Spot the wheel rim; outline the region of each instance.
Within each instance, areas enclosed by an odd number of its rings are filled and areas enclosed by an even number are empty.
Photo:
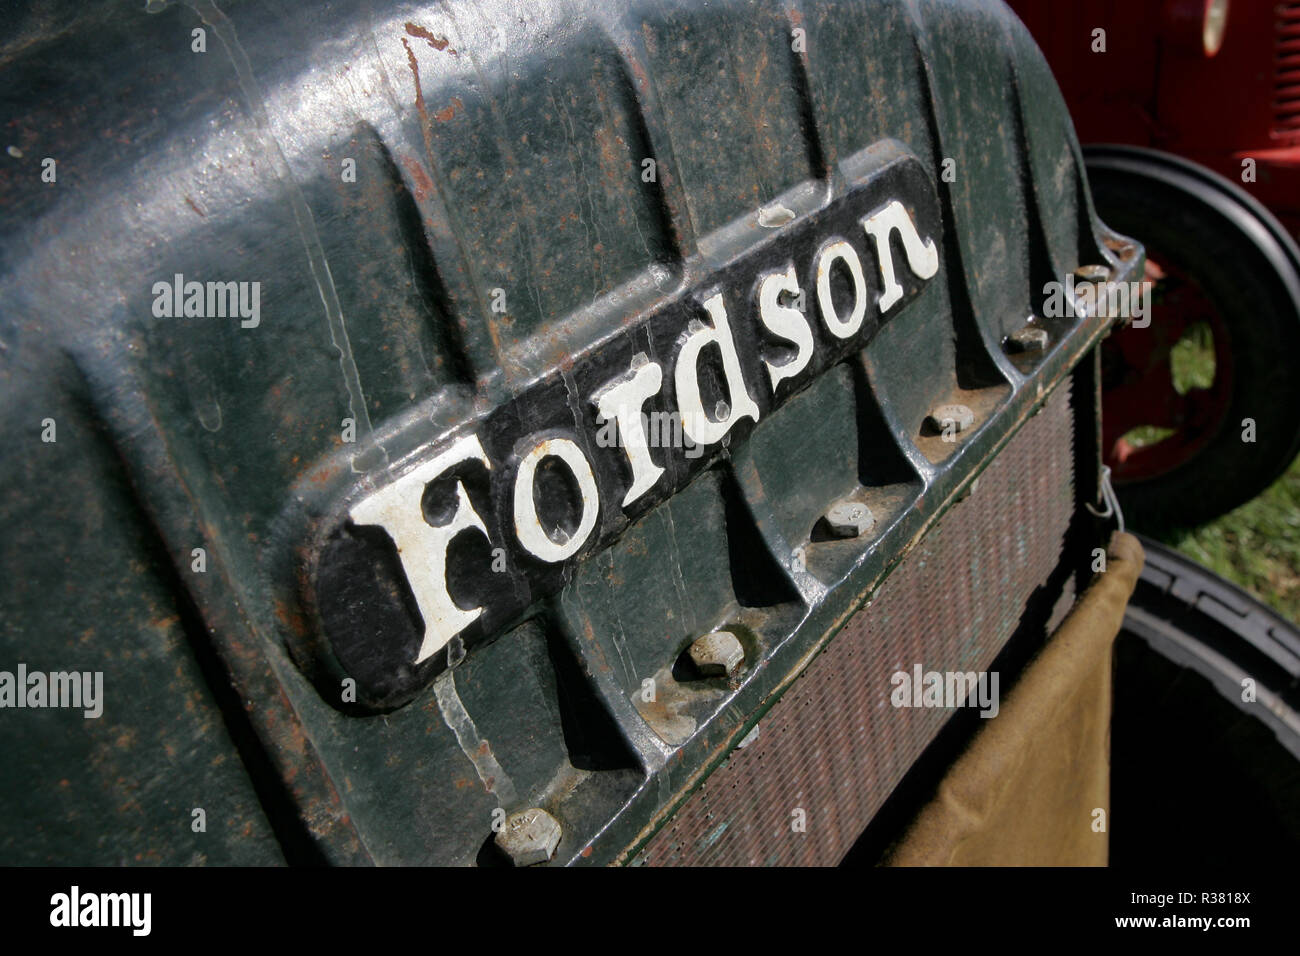
[[[1103,456],[1117,483],[1129,484],[1156,479],[1173,472],[1202,452],[1224,425],[1232,398],[1233,367],[1230,335],[1226,321],[1194,277],[1156,249],[1148,248],[1146,278],[1154,284],[1149,326],[1143,328],[1125,327],[1112,334],[1103,345]],[[1204,379],[1208,364],[1210,381]],[[1208,329],[1208,356],[1205,340]]]

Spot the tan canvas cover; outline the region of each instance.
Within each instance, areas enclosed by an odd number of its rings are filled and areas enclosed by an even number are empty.
[[[996,716],[985,721],[966,752],[954,763],[931,802],[925,806],[888,857],[889,865],[1106,865],[1108,856],[1109,802],[1109,732],[1112,694],[1111,650],[1145,558],[1140,543],[1132,534],[1116,533],[1111,540],[1104,573],[1099,573],[1057,631],[1011,689]]]

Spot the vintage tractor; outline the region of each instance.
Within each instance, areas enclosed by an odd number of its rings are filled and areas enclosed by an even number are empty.
[[[296,0],[94,3],[53,0],[17,11],[0,26],[0,481],[0,864],[643,864],[1106,863],[1113,833],[1156,840],[1140,814],[1151,754],[1110,766],[1111,710],[1134,733],[1113,746],[1128,755],[1157,716],[1142,710],[1147,689],[1166,679],[1240,714],[1272,769],[1292,743],[1299,640],[1281,623],[1156,554],[1139,581],[1144,549],[1118,523],[1102,466],[1101,343],[1127,320],[1101,304],[1141,285],[1143,246],[1098,219],[1069,112],[1031,35],[1003,4],[930,0],[330,2],[305,15]],[[1286,776],[1224,797],[1281,852],[1296,842]],[[1142,681],[1112,680],[1112,645],[1135,587],[1149,616],[1131,621],[1119,656]],[[1207,645],[1185,623],[1215,607],[1223,634]],[[1233,698],[1238,671],[1253,680],[1250,702]],[[1205,687],[1180,676],[1194,659]]]
[[[1103,348],[1104,450],[1125,506],[1134,519],[1152,525],[1197,525],[1252,499],[1282,473],[1300,450],[1300,257],[1292,237],[1300,230],[1300,4],[1219,0],[1103,0],[1087,4],[1051,4],[1030,0],[1012,0],[1052,66],[1076,123],[1099,216],[1144,244],[1155,298],[1150,324],[1117,331]]]

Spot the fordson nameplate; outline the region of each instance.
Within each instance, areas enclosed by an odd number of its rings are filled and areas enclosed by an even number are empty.
[[[313,564],[304,576],[319,638],[310,650],[333,676],[355,678],[358,704],[380,707],[401,703],[480,641],[494,637],[563,584],[571,565],[604,548],[632,522],[678,490],[820,373],[862,348],[936,276],[940,266],[941,218],[932,180],[916,157],[893,147],[873,152],[866,174],[817,211],[762,232],[760,239],[720,270],[665,299],[647,318],[530,386],[517,397],[435,441],[416,461],[405,461],[356,489],[321,528]]]

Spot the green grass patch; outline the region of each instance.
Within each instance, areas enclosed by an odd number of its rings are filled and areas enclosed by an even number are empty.
[[[1283,476],[1258,497],[1213,522],[1195,529],[1175,531],[1160,536],[1162,540],[1207,568],[1239,585],[1295,623],[1300,624],[1300,459],[1296,460]]]
[[[1171,348],[1170,361],[1174,388],[1182,396],[1194,388],[1207,389],[1213,384],[1215,373],[1215,350],[1212,330],[1207,322],[1197,322],[1190,326]]]
[[[1123,439],[1135,448],[1142,448],[1156,444],[1175,433],[1175,429],[1156,426],[1145,425],[1135,427],[1124,434]]]

